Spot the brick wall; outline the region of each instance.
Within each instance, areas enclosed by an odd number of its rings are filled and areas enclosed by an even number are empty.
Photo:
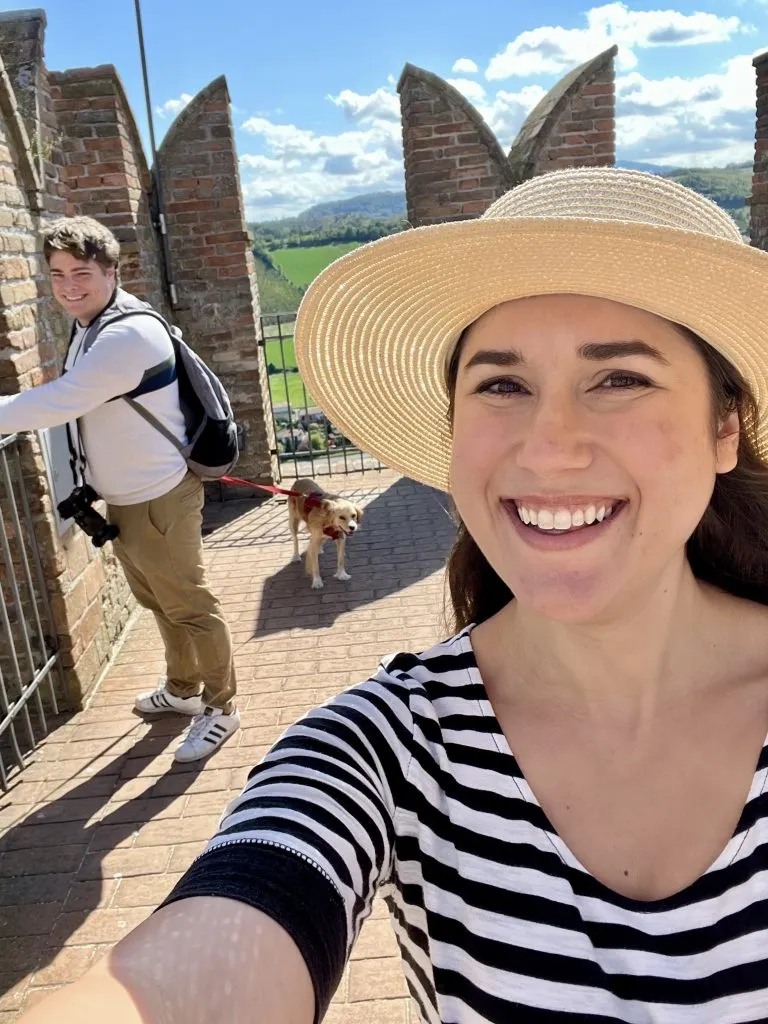
[[[167,222],[172,279],[177,297],[173,315],[190,343],[209,364],[226,386],[245,436],[238,474],[257,481],[273,480],[275,468],[271,451],[275,447],[267,395],[268,380],[263,349],[259,344],[259,307],[254,265],[244,214],[226,81],[222,76],[203,89],[179,115],[167,133],[157,156]]]
[[[558,82],[528,116],[510,150],[509,160],[516,177],[522,180],[556,169],[602,165],[612,166],[615,162],[615,88],[614,59],[618,49],[614,46],[575,69]]]
[[[42,152],[32,145],[18,107],[14,87],[2,67],[0,83],[0,392],[8,395],[45,382],[58,374],[66,327],[51,300],[40,251],[39,228],[42,218],[59,213],[62,198],[54,147],[47,145]],[[55,526],[52,496],[37,435],[27,435],[20,444],[25,491],[34,520],[35,540],[40,554],[67,680],[67,701],[76,707],[94,684],[108,659],[111,646],[123,629],[134,603],[110,551],[97,552],[79,531],[72,529],[60,539]],[[10,508],[0,510],[11,534]],[[27,120],[33,131],[39,130],[39,122]],[[45,103],[35,108],[46,119]],[[0,643],[0,659],[9,656]],[[37,81],[46,82],[43,68]],[[9,24],[0,20],[0,33]],[[51,187],[49,195],[42,186]]]
[[[468,100],[440,77],[407,63],[398,84],[401,108],[408,220],[412,226],[473,218],[481,214],[490,203],[514,185],[507,161],[493,133]]]
[[[63,174],[71,193],[71,212],[93,216],[112,230],[121,244],[121,281],[125,288],[167,314],[159,251],[150,211],[151,178],[132,112],[117,72],[112,64],[49,74],[52,104],[64,152]]]
[[[560,168],[615,164],[615,97],[613,61],[618,48],[613,47],[568,74],[546,95],[528,117],[506,157],[489,127],[467,99],[438,76],[407,64],[398,83],[401,105],[408,220],[412,226],[479,217],[498,196],[531,176]]]
[[[764,250],[768,250],[768,52],[756,57],[753,62],[756,72],[756,131],[752,186],[750,202],[750,240],[752,245]]]

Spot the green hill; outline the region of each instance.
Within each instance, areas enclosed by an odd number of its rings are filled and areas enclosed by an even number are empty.
[[[710,199],[732,216],[742,231],[747,234],[749,227],[749,208],[744,201],[751,195],[752,163],[723,168],[706,168],[678,169],[665,173],[666,176],[694,190]]]
[[[301,213],[296,219],[301,223],[315,225],[323,222],[325,218],[353,215],[386,220],[394,218],[404,218],[406,214],[406,201],[405,192],[384,192],[368,193],[342,200],[325,202],[314,205]]]

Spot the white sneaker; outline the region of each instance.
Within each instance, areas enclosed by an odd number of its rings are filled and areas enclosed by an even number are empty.
[[[232,735],[240,726],[240,716],[236,709],[227,715],[220,709],[206,707],[203,712],[196,717],[190,727],[186,736],[175,752],[174,759],[180,762],[189,762],[198,760],[208,756],[218,749],[228,737]]]
[[[143,715],[157,715],[171,712],[192,717],[200,715],[203,709],[202,699],[200,694],[185,698],[176,696],[168,691],[164,681],[155,690],[143,693],[137,696],[135,700],[135,709]]]

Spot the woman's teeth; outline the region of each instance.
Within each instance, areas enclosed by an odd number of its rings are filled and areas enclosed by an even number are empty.
[[[591,525],[596,522],[600,522],[609,517],[615,508],[615,504],[590,504],[580,509],[566,510],[535,509],[516,503],[517,512],[519,517],[526,525],[530,525],[542,530],[567,531],[571,529]]]

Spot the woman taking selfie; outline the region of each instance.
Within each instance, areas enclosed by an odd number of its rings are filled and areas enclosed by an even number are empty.
[[[584,169],[537,177],[500,198],[481,219],[405,232],[361,248],[329,267],[310,288],[300,311],[296,340],[303,380],[340,431],[388,465],[452,495],[460,526],[447,571],[457,634],[426,653],[391,656],[370,680],[326,703],[287,731],[227,810],[218,833],[163,906],[84,979],[32,1010],[26,1024],[193,1024],[311,1024],[322,1019],[375,894],[386,898],[418,1020],[424,1024],[494,1024],[558,1020],[677,1024],[757,1022],[768,1016],[768,642],[768,256],[747,246],[729,217],[707,200],[663,178],[614,169]]]

